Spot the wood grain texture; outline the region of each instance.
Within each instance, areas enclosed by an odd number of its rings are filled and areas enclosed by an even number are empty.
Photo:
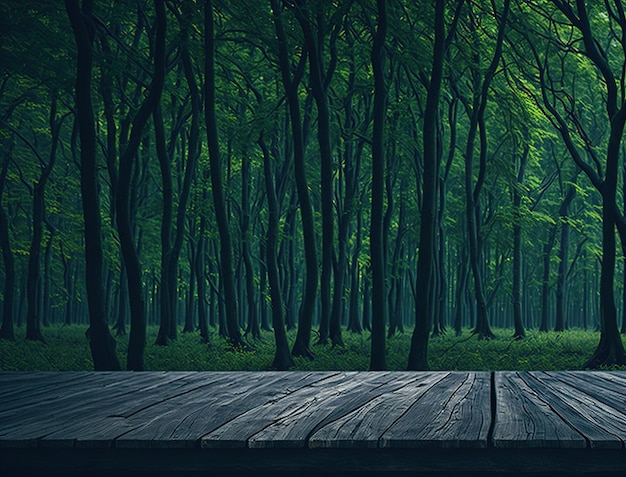
[[[380,440],[381,447],[429,447],[448,448],[467,447],[486,448],[491,421],[490,374],[485,372],[452,372],[433,385],[383,434]]]
[[[178,399],[167,402],[165,406],[155,407],[148,412],[141,412],[131,418],[130,422],[134,425],[134,429],[117,438],[115,442],[116,447],[198,447],[201,437],[213,431],[220,426],[254,408],[298,390],[323,378],[319,373],[291,373],[269,372],[267,373],[240,373],[199,393],[194,393],[194,398],[190,403],[188,397]]]
[[[507,468],[506,454],[532,472],[579,468],[569,464],[576,458],[587,470],[626,469],[626,372],[499,372],[495,373],[467,372],[164,372],[32,373],[0,373],[0,456],[19,456],[36,468],[43,455],[90,456],[86,465],[109,465],[104,456],[120,455],[127,466],[141,468],[146,457],[168,469],[170,459],[178,465],[186,465],[182,455],[201,470],[230,469],[257,471],[323,469],[332,464],[338,468],[385,471],[473,469],[477,472]],[[421,462],[443,451],[444,464]],[[606,467],[601,456],[609,456],[613,463]],[[5,461],[0,460],[0,475],[4,475]],[[495,419],[490,431],[493,402]],[[226,462],[228,454],[239,461]],[[57,459],[59,468],[69,464]]]
[[[280,396],[242,414],[202,438],[201,445],[206,448],[239,447],[247,447],[249,439],[274,423],[287,418],[295,413],[301,412],[318,401],[322,402],[338,394],[346,394],[360,382],[378,381],[382,377],[387,379],[388,373],[368,373],[342,372],[334,375],[327,375],[322,379],[286,395]]]
[[[558,379],[553,375],[537,372],[537,373],[524,373],[524,380],[533,389],[548,399],[552,408],[566,422],[584,436],[592,448],[609,448],[614,447],[621,448],[626,438],[626,416],[588,394],[584,390],[585,386],[578,383],[578,387],[573,387],[569,384]],[[593,395],[597,392],[592,390]]]
[[[548,403],[549,397],[543,392],[538,392],[529,386],[520,376],[517,372],[499,372],[495,374],[496,410],[492,439],[495,448],[583,448],[587,446],[587,442],[584,437],[561,418]]]
[[[393,390],[387,390],[349,413],[321,427],[310,436],[309,443],[309,448],[375,448],[379,446],[379,441],[384,432],[426,392],[435,384],[448,375],[445,371],[438,373],[394,373],[394,382],[398,387]]]
[[[307,447],[309,436],[327,423],[340,418],[344,416],[380,395],[388,391],[394,390],[402,386],[397,377],[396,373],[359,373],[349,376],[345,386],[331,388],[321,396],[317,396],[312,400],[305,400],[300,407],[293,409],[289,414],[285,414],[252,436],[248,440],[248,448],[285,448]]]

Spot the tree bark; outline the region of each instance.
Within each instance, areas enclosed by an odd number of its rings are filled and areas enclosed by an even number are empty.
[[[229,220],[224,196],[216,114],[215,81],[215,46],[213,12],[213,0],[206,0],[205,7],[205,116],[210,163],[210,171],[213,200],[220,241],[220,262],[221,281],[224,293],[227,333],[232,347],[243,347],[239,324],[238,307],[233,272],[231,236],[229,226]]]
[[[513,206],[514,212],[513,235],[513,287],[512,294],[514,321],[514,339],[521,339],[525,337],[525,332],[522,315],[522,246],[521,239],[522,231],[521,220],[522,216],[521,209],[522,196],[521,191],[523,184],[526,165],[529,152],[529,146],[525,145],[518,167],[516,182],[513,186]],[[524,138],[528,141],[530,139]]]
[[[296,187],[302,222],[306,271],[304,296],[300,309],[297,336],[292,349],[292,355],[306,357],[312,359],[313,355],[310,349],[310,338],[318,284],[318,272],[317,249],[315,241],[315,229],[312,206],[309,195],[305,168],[304,141],[298,91],[306,58],[306,50],[303,50],[297,70],[292,78],[287,45],[287,40],[281,17],[281,6],[278,0],[271,2],[278,43],[279,60],[282,82],[286,93],[291,122],[294,158],[294,168]]]
[[[439,170],[439,159],[436,142],[439,102],[443,70],[443,60],[445,53],[445,2],[436,2],[435,7],[435,37],[433,49],[433,62],[424,115],[423,138],[424,149],[423,158],[423,196],[420,214],[420,236],[416,283],[416,323],[411,342],[408,363],[408,370],[429,370],[427,353],[430,328],[433,320],[434,306],[432,302],[433,273],[435,248],[435,233],[436,199]]]
[[[115,352],[115,341],[111,335],[106,320],[106,309],[102,279],[103,261],[102,237],[97,172],[95,123],[91,97],[91,80],[93,57],[92,51],[94,30],[93,19],[93,0],[83,0],[82,12],[77,0],[65,0],[65,5],[78,50],[76,82],[75,86],[77,111],[81,149],[81,190],[85,231],[85,256],[86,286],[89,312],[90,346],[95,370],[120,370],[121,367]]]
[[[15,292],[15,262],[10,240],[8,220],[2,203],[2,199],[5,188],[6,180],[10,158],[9,153],[4,158],[0,172],[0,247],[2,254],[5,274],[4,278],[3,305],[2,323],[0,327],[0,339],[13,341],[15,339],[14,332],[14,326],[13,307]]]
[[[387,308],[386,295],[386,279],[383,244],[383,211],[385,176],[384,131],[387,97],[384,73],[384,47],[387,29],[387,14],[385,0],[376,0],[378,19],[371,55],[371,61],[374,78],[374,100],[372,146],[372,187],[370,235],[370,250],[372,274],[372,321],[370,371],[381,371],[387,369],[385,332]]]
[[[279,213],[269,151],[261,135],[257,144],[262,148],[266,191],[267,195],[269,216],[268,221],[266,253],[268,278],[271,298],[272,322],[275,339],[275,354],[272,364],[272,368],[280,370],[286,370],[295,364],[290,353],[285,330],[284,317],[284,306],[280,284],[277,259],[277,247],[279,228]]]
[[[137,249],[135,243],[135,234],[133,230],[131,216],[131,183],[133,167],[135,167],[137,153],[142,140],[143,131],[149,118],[159,104],[165,78],[165,51],[166,17],[164,0],[155,0],[156,22],[156,31],[154,53],[154,73],[148,95],[141,105],[132,122],[132,126],[128,143],[120,158],[116,204],[118,232],[127,276],[128,293],[130,309],[130,319],[131,323],[127,359],[127,369],[137,371],[144,370],[144,354],[146,335],[146,315],[141,266]]]

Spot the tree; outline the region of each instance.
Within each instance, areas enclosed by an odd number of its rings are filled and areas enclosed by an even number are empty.
[[[272,0],[272,10],[278,46],[279,63],[280,73],[288,104],[292,135],[295,179],[303,232],[305,254],[306,272],[304,296],[300,307],[297,336],[292,349],[293,356],[301,356],[309,358],[313,358],[310,348],[310,337],[318,285],[317,256],[313,211],[309,195],[305,166],[304,143],[298,90],[303,74],[307,56],[306,49],[303,49],[294,74],[292,76],[288,50],[287,39],[284,29],[280,4],[278,0]]]
[[[4,193],[10,158],[10,153],[6,152],[2,161],[2,165],[0,171],[0,246],[2,253],[5,275],[4,274],[3,308],[2,323],[0,327],[0,339],[4,339],[13,341],[15,339],[14,332],[14,326],[13,307],[15,291],[15,262],[11,245],[7,216],[2,202],[2,198]]]
[[[386,354],[385,331],[387,305],[386,300],[386,279],[383,244],[383,211],[385,167],[384,144],[384,132],[387,98],[384,71],[384,48],[387,29],[387,13],[385,0],[377,0],[377,26],[371,53],[371,60],[374,79],[374,98],[372,144],[372,186],[370,230],[370,252],[372,272],[372,338],[370,364],[370,371],[387,370]]]
[[[616,229],[620,236],[623,252],[626,252],[626,222],[617,204],[618,165],[626,116],[626,98],[620,85],[624,80],[624,56],[617,57],[605,49],[594,31],[594,24],[604,22],[611,41],[626,47],[623,36],[617,35],[617,30],[626,31],[626,16],[621,2],[606,2],[604,11],[589,8],[583,0],[577,0],[574,7],[570,3],[554,0],[555,11],[543,4],[535,10],[542,20],[541,24],[554,29],[554,34],[537,33],[546,39],[545,54],[541,57],[536,40],[525,37],[539,74],[539,84],[543,109],[557,131],[576,165],[583,171],[602,197],[602,254],[600,288],[601,337],[597,349],[584,365],[593,368],[603,365],[626,364],[626,356],[617,325],[617,312],[615,304],[614,288],[616,257]],[[593,86],[600,87],[596,97],[603,99],[605,116],[603,120],[607,126],[608,137],[598,144],[590,138],[599,119],[578,108],[575,99],[577,91],[576,75],[568,79],[568,68],[578,68],[580,73],[596,78]],[[573,38],[582,38],[581,47],[572,47]],[[604,159],[598,150],[601,146],[605,147]],[[551,17],[558,12],[562,15],[558,20]]]
[[[142,139],[144,129],[150,117],[159,104],[165,80],[165,52],[166,16],[164,0],[154,0],[156,19],[154,51],[154,71],[148,94],[133,119],[129,140],[120,157],[119,164],[118,186],[116,199],[117,223],[119,236],[127,277],[131,322],[127,360],[127,366],[129,370],[140,371],[144,369],[144,354],[146,335],[146,321],[141,266],[135,242],[135,235],[131,224],[130,207],[131,182],[133,167],[136,167],[136,158]]]
[[[221,282],[223,287],[226,311],[227,331],[231,343],[235,348],[243,345],[241,338],[233,272],[231,237],[229,227],[229,222],[224,199],[220,153],[219,149],[218,132],[215,110],[216,105],[215,98],[214,33],[213,10],[213,0],[207,0],[205,6],[205,116],[210,162],[211,183],[214,206],[220,239],[220,260]]]
[[[106,319],[106,312],[102,279],[103,271],[103,252],[97,172],[95,123],[91,95],[94,29],[93,20],[93,0],[83,0],[82,10],[77,0],[65,0],[65,6],[74,35],[77,48],[77,68],[75,88],[76,102],[81,148],[80,154],[81,162],[81,190],[85,231],[85,276],[89,309],[90,337],[89,341],[95,370],[117,370],[121,369],[115,350],[115,341],[110,333]]]

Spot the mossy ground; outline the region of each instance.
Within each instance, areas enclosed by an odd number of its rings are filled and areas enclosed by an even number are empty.
[[[466,329],[459,338],[450,333],[430,340],[429,359],[431,370],[581,370],[585,361],[593,352],[599,340],[599,332],[574,329],[558,333],[548,332],[528,331],[525,340],[511,340],[512,330],[499,329],[494,340],[479,340]],[[214,332],[209,344],[203,344],[197,333],[182,334],[167,347],[154,346],[157,328],[150,326],[145,355],[146,370],[270,370],[274,348],[272,332],[264,332],[261,340],[248,339],[249,349],[245,351],[234,350]],[[33,342],[24,340],[24,329],[18,329],[16,342],[0,341],[0,371],[24,371],[31,370],[52,371],[93,370],[89,347],[84,334],[86,326],[51,326],[42,330],[48,343]],[[356,334],[344,331],[345,347],[313,345],[314,360],[296,358],[295,370],[367,370],[369,365],[370,333]],[[411,335],[406,333],[387,340],[387,361],[390,370],[405,370]],[[126,361],[127,337],[117,338],[117,350],[123,367]],[[295,334],[292,330],[288,333],[290,344],[294,340]]]

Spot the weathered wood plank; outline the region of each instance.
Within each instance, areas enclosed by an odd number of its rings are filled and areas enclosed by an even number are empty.
[[[449,374],[444,372],[442,373],[402,373],[399,378],[394,375],[394,382],[400,386],[393,390],[387,390],[351,412],[321,427],[311,435],[308,444],[310,448],[378,448],[380,437],[403,413],[431,387]]]
[[[111,447],[115,438],[135,428],[149,423],[154,416],[158,416],[160,412],[153,409],[165,406],[168,401],[178,399],[180,403],[188,399],[191,404],[195,393],[201,394],[217,383],[224,382],[232,382],[234,376],[229,373],[212,373],[208,374],[194,373],[166,373],[156,382],[134,392],[129,400],[126,394],[121,396],[108,399],[105,407],[90,406],[87,413],[77,417],[71,421],[56,425],[53,431],[40,438],[39,442],[41,446],[52,447],[78,446],[83,447]],[[149,415],[140,419],[130,419],[143,412]]]
[[[133,401],[135,402],[143,396],[150,400],[157,400],[166,391],[160,388],[160,383],[164,385],[177,382],[183,375],[174,373],[167,375],[163,373],[138,373],[131,376],[120,376],[120,381],[97,386],[92,386],[90,390],[81,392],[80,399],[76,399],[70,386],[69,393],[62,398],[47,402],[43,405],[27,409],[21,414],[14,415],[3,421],[0,431],[0,446],[36,446],[37,440],[73,425],[81,425],[85,422],[96,422],[101,417],[115,413],[116,406]],[[66,440],[58,440],[55,445],[72,446],[74,438],[69,435]],[[176,388],[166,386],[166,389],[172,390]]]
[[[544,399],[543,393],[536,391],[528,386],[524,380],[515,372],[495,372],[496,409],[493,433],[493,445],[497,448],[539,448],[543,447],[558,448],[583,448],[587,446],[586,439],[558,416]]]
[[[49,398],[49,394],[61,391],[67,386],[77,385],[91,381],[96,382],[109,378],[113,380],[120,379],[115,377],[115,373],[108,373],[101,375],[99,373],[87,372],[62,372],[60,373],[29,373],[29,378],[19,379],[5,379],[0,385],[0,412],[12,409],[14,407],[22,407],[30,401],[39,401],[43,398]]]
[[[242,381],[235,382],[233,378],[219,386],[213,386],[201,394],[196,393],[195,398],[191,403],[177,399],[165,403],[167,408],[160,406],[150,410],[150,414],[140,413],[130,419],[131,423],[145,423],[117,438],[115,442],[116,447],[197,447],[202,436],[214,430],[230,420],[255,407],[293,392],[299,388],[324,378],[320,373],[292,373],[271,372],[267,373],[238,373]]]
[[[287,395],[279,397],[240,415],[202,438],[201,443],[202,447],[211,448],[216,447],[220,448],[227,447],[246,447],[250,438],[272,424],[311,405],[316,401],[322,401],[334,395],[347,392],[358,384],[359,380],[355,378],[358,373],[354,372],[342,372],[335,375],[328,375],[323,379]],[[380,379],[375,372],[363,378],[367,380],[373,380]]]
[[[399,373],[359,373],[352,376],[350,380],[353,385],[337,392],[330,392],[325,396],[304,404],[299,408],[272,423],[248,439],[248,448],[288,448],[306,447],[308,438],[317,429],[334,420],[342,417],[382,394],[403,387],[403,382]]]
[[[623,442],[626,437],[626,417],[612,408],[594,399],[590,396],[550,375],[539,372],[534,372],[521,375],[525,382],[542,396],[559,416],[580,433],[584,435],[592,448],[618,448],[623,447]]]
[[[603,403],[610,406],[620,413],[626,415],[626,385],[617,387],[615,384],[595,376],[595,373],[583,372],[585,373],[559,372],[548,372],[547,374],[589,395]]]
[[[446,448],[469,447],[486,448],[491,419],[490,382],[490,374],[485,372],[453,372],[436,383],[415,402],[380,438],[380,447],[435,447]]]
[[[592,373],[610,381],[618,383],[622,386],[626,386],[626,371],[595,371]]]

